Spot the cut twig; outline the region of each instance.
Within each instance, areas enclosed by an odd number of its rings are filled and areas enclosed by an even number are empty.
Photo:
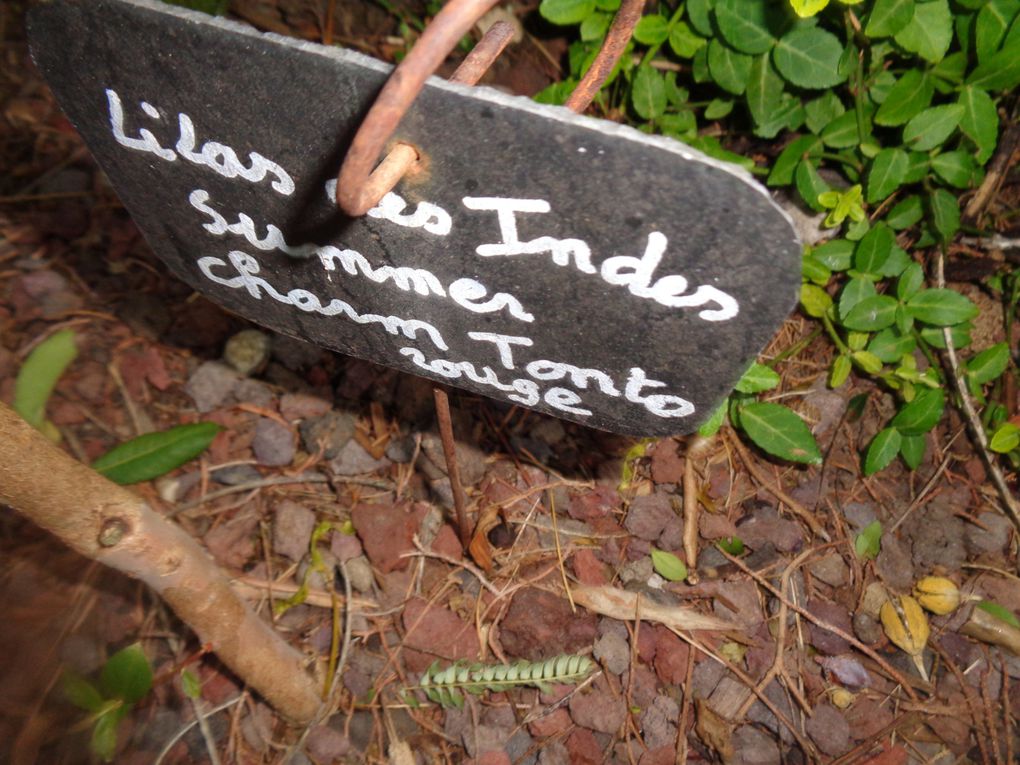
[[[738,629],[734,623],[684,607],[661,605],[638,593],[609,586],[575,586],[572,591],[574,602],[594,612],[622,621],[632,619],[639,608],[642,620],[661,623],[675,630],[711,630],[728,631]]]
[[[5,405],[0,403],[0,503],[7,504],[81,554],[144,581],[165,599],[180,618],[195,631],[202,643],[209,643],[222,661],[286,716],[303,721],[313,718],[320,704],[314,681],[305,671],[304,659],[252,611],[194,539],[151,509],[143,500],[65,454]]]
[[[439,386],[434,386],[433,391],[438,424],[447,471],[447,475],[451,485],[457,520],[459,536],[462,546],[466,550],[471,542],[472,530],[468,523],[466,512],[466,500],[463,488],[461,483],[448,396],[444,389]]]

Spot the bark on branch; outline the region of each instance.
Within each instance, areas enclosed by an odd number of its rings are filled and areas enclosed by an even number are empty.
[[[156,513],[142,500],[64,453],[0,402],[0,504],[9,505],[79,553],[145,582],[154,589],[237,676],[258,692],[284,715],[302,723],[314,719],[322,701],[298,651],[289,646],[237,595],[209,556],[188,534]]]

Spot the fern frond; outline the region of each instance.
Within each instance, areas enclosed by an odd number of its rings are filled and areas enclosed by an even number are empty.
[[[438,659],[427,669],[419,681],[419,687],[430,700],[443,706],[463,707],[465,691],[477,695],[485,691],[499,692],[520,686],[537,686],[544,689],[553,684],[574,684],[586,678],[595,665],[588,657],[577,655],[560,655],[546,660],[534,662],[520,660],[511,664],[483,665],[478,663],[470,664],[460,661],[440,670]]]

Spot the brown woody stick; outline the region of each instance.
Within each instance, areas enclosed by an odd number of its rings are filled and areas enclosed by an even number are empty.
[[[9,505],[79,553],[145,582],[153,588],[238,677],[265,697],[278,711],[297,721],[307,722],[315,716],[321,703],[315,683],[305,670],[301,654],[289,646],[238,597],[210,557],[188,534],[152,510],[143,500],[65,454],[0,402],[0,504]]]

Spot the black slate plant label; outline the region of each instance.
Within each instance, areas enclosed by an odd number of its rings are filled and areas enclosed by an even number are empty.
[[[64,110],[85,139],[150,244],[172,272],[212,300],[262,325],[338,351],[604,430],[644,436],[691,432],[712,413],[796,303],[801,247],[787,218],[745,173],[676,142],[490,90],[431,80],[394,136],[419,147],[427,159],[426,172],[406,180],[363,219],[347,219],[332,202],[334,178],[346,148],[391,68],[360,54],[257,33],[241,25],[146,0],[57,0],[35,7],[28,22],[33,55]]]

